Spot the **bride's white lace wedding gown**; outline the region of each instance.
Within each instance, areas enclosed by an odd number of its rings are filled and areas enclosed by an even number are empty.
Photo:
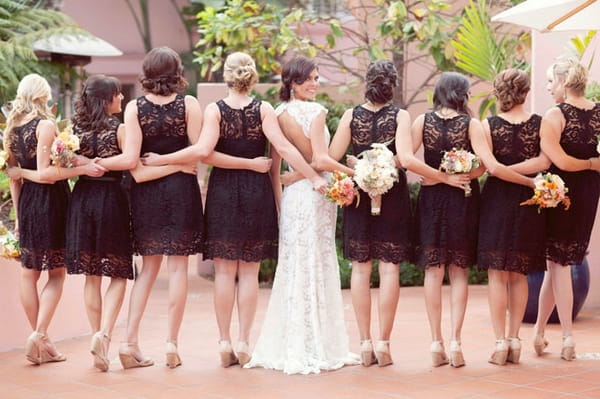
[[[359,364],[359,357],[349,352],[349,342],[344,319],[344,310],[340,285],[339,268],[335,247],[336,205],[314,190],[310,180],[302,179],[284,189],[281,202],[278,263],[266,316],[250,362],[245,367],[261,367],[280,370],[287,374],[305,374],[337,369],[349,364]],[[277,116],[286,110],[302,127],[305,135],[310,138],[310,127],[313,119],[326,108],[317,103],[293,100],[276,108]],[[329,131],[325,134],[329,141]]]

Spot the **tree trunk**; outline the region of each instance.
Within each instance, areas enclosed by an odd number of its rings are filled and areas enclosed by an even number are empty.
[[[406,105],[405,102],[405,85],[406,87],[405,76],[406,72],[405,70],[406,66],[405,61],[405,44],[401,37],[394,41],[393,47],[392,60],[397,70],[398,76],[398,84],[394,90],[394,94],[393,103],[398,106],[404,109]]]

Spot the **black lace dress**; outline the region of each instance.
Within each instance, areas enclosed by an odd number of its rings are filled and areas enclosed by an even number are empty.
[[[156,255],[176,255],[185,256],[202,252],[203,240],[203,216],[201,196],[196,175],[179,172],[158,179],[141,183],[133,182],[131,188],[131,203],[134,253],[145,256]],[[152,103],[144,96],[137,99],[138,120],[143,134],[141,153],[152,152],[163,154],[177,151],[189,145],[186,127],[184,95],[177,95],[174,101],[161,105]]]
[[[122,171],[110,171],[99,177],[80,176],[73,190],[67,221],[67,250],[66,260],[68,273],[133,279],[132,247],[131,242],[129,204],[126,193],[121,185]],[[112,118],[110,129],[98,133],[82,131],[75,126],[74,132],[80,139],[80,154],[90,158],[107,158],[121,153],[117,138],[118,120]]]
[[[450,186],[442,183],[430,186],[422,186],[418,197],[416,213],[416,250],[417,264],[422,267],[441,267],[453,265],[464,268],[473,266],[476,262],[480,199],[478,180],[474,178],[471,182],[471,195],[466,197],[463,189]],[[467,115],[460,115],[446,119],[440,117],[434,112],[425,114],[423,133],[424,159],[429,166],[438,169],[444,152],[454,148],[472,151],[468,131],[471,118]]]
[[[533,190],[525,186],[505,181],[492,176],[488,176],[481,194],[481,203],[477,266],[482,269],[493,269],[526,274],[545,270],[545,228],[546,212],[538,213],[536,206],[523,206],[519,204],[533,196]],[[499,162],[505,165],[511,165],[539,155],[540,151],[539,131],[542,118],[538,115],[532,115],[526,122],[513,124],[498,116],[488,118],[493,146],[493,154]]]
[[[18,217],[19,237],[21,249],[21,262],[23,267],[35,270],[48,270],[65,266],[65,228],[69,198],[70,194],[68,184],[64,179],[53,184],[41,184],[24,180],[18,202]],[[10,140],[10,150],[22,169],[37,170],[37,141],[36,130],[41,118],[35,118],[29,122],[12,130]]]
[[[381,214],[377,216],[371,215],[370,199],[367,193],[359,189],[360,200],[358,208],[354,203],[344,208],[343,228],[344,242],[344,256],[354,261],[365,262],[374,259],[397,264],[411,259],[411,207],[405,171],[400,168],[399,173],[399,179],[386,194],[382,195]],[[371,148],[372,143],[389,143],[388,148],[396,155],[396,151],[394,139],[397,127],[397,116],[399,108],[393,105],[388,105],[375,112],[370,111],[362,106],[358,106],[353,109],[353,117],[350,123],[352,154],[357,155],[363,151]]]
[[[211,172],[208,187],[205,216],[206,224],[206,241],[204,258],[209,259],[220,258],[232,260],[242,260],[248,262],[258,262],[264,259],[277,257],[278,226],[276,206],[269,173],[260,173],[243,169],[225,169],[214,167]],[[260,110],[261,102],[254,99],[250,104],[241,109],[233,109],[222,100],[216,102],[221,114],[220,127],[220,137],[214,150],[237,157],[252,158],[265,155],[267,141],[263,132]]]
[[[570,209],[565,211],[561,204],[555,208],[548,208],[548,221],[546,251],[546,258],[561,265],[576,265],[582,263],[588,247],[596,213],[600,191],[600,176],[598,172],[590,170],[575,172],[562,171],[553,164],[550,171],[561,176],[565,183],[571,203]],[[590,110],[581,109],[568,104],[563,103],[558,105],[564,116],[566,121],[565,127],[561,135],[560,142],[563,149],[567,154],[580,159],[585,159],[598,156],[596,149],[600,132],[600,103]]]

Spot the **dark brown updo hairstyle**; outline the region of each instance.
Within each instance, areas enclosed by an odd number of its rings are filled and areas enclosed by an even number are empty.
[[[433,98],[434,110],[435,112],[443,107],[452,109],[461,114],[471,115],[471,111],[468,107],[468,103],[470,83],[466,76],[457,72],[443,72],[435,85]]]
[[[304,57],[296,57],[284,65],[282,71],[282,86],[279,91],[279,98],[283,101],[288,102],[292,97],[291,93],[292,91],[292,83],[295,83],[299,85],[305,82],[309,78],[311,73],[317,68],[317,64],[311,59]]]
[[[528,75],[524,71],[513,68],[512,68],[501,71],[494,79],[493,84],[493,95],[497,98],[502,112],[509,112],[515,105],[519,105],[524,103],[530,88],[530,80]]]
[[[226,59],[224,67],[224,80],[229,87],[241,93],[248,93],[258,81],[258,73],[257,73],[254,61],[248,54],[241,52],[236,52],[229,55]]]
[[[75,103],[74,107],[75,113],[73,117],[73,123],[78,130],[99,132],[107,129],[111,127],[110,121],[115,118],[108,113],[108,108],[115,96],[121,92],[121,87],[120,83],[116,78],[98,74],[88,78],[84,84],[81,96]]]
[[[366,77],[366,81],[365,98],[371,102],[377,104],[385,104],[393,99],[393,91],[397,84],[397,71],[393,63],[388,60],[379,60],[370,64],[367,70]]]
[[[182,93],[186,90],[188,83],[183,76],[183,69],[180,57],[175,51],[168,47],[158,47],[151,50],[144,58],[142,68],[143,72],[140,81],[145,92],[157,95],[167,96],[173,93]]]

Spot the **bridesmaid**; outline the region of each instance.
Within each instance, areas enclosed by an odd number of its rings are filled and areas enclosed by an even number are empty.
[[[66,168],[50,165],[50,149],[57,132],[53,114],[47,104],[51,97],[51,89],[46,79],[34,73],[24,77],[19,84],[7,122],[4,139],[4,147],[9,155],[7,174],[11,177],[10,188],[17,217],[16,224],[19,235],[22,267],[20,285],[20,297],[28,320],[33,330],[26,343],[26,358],[34,364],[65,361],[66,357],[58,351],[48,337],[47,330],[61,296],[65,275],[65,225],[69,194],[68,184],[64,179],[83,174],[100,177],[106,169],[92,162],[72,168]],[[48,280],[40,293],[36,287],[42,271],[48,271]]]
[[[547,269],[540,292],[537,320],[534,329],[534,348],[537,354],[541,355],[548,344],[544,337],[545,327],[556,302],[563,335],[561,358],[565,360],[575,360],[575,343],[572,336],[572,319],[573,297],[570,266],[582,263],[587,250],[595,218],[600,190],[600,159],[597,152],[598,138],[600,134],[600,104],[591,102],[584,97],[587,80],[587,69],[578,60],[570,58],[558,61],[552,65],[552,76],[549,82],[548,89],[558,105],[547,111],[542,120],[540,133],[542,150],[553,163],[550,172],[560,175],[569,191],[568,195],[571,200],[571,208],[566,212],[560,207],[548,209],[548,218],[546,248]]]
[[[157,165],[194,160],[201,160],[215,166],[211,171],[206,202],[206,241],[204,258],[214,260],[216,274],[214,295],[215,309],[220,337],[219,346],[222,367],[227,367],[238,363],[242,366],[250,360],[249,337],[255,314],[258,294],[258,275],[261,259],[277,258],[277,241],[278,235],[276,202],[274,192],[281,192],[278,179],[271,180],[262,165],[271,166],[271,160],[264,157],[267,141],[294,166],[311,177],[316,187],[325,185],[325,181],[309,167],[300,154],[285,138],[279,127],[273,108],[268,103],[257,100],[249,95],[258,80],[255,64],[251,57],[245,53],[237,52],[227,56],[224,67],[224,78],[229,90],[225,98],[207,106],[202,132],[196,144],[178,152],[162,155],[148,154],[141,160],[148,165]],[[239,338],[234,352],[231,345],[230,329],[232,313],[236,298],[239,318]],[[272,176],[278,177],[279,169],[270,171]]]
[[[139,326],[149,295],[158,273],[164,256],[166,256],[169,279],[168,329],[166,347],[166,365],[172,369],[182,364],[176,347],[187,298],[188,256],[202,251],[203,233],[203,213],[199,186],[194,170],[190,170],[184,165],[172,165],[161,167],[144,167],[139,163],[132,173],[135,180],[131,188],[131,204],[134,253],[142,256],[143,266],[135,281],[131,294],[126,336],[126,342],[120,343],[119,356],[124,368],[152,366],[154,361],[143,356],[138,345]],[[168,47],[159,47],[150,51],[144,59],[141,83],[146,94],[128,103],[125,112],[126,135],[137,155],[149,152],[167,153],[179,150],[196,141],[202,124],[202,112],[196,99],[182,94],[187,86],[179,55]]]
[[[519,333],[527,302],[528,290],[527,273],[545,270],[545,214],[540,214],[535,207],[519,206],[532,196],[533,179],[519,174],[504,165],[510,165],[529,174],[537,173],[548,168],[550,163],[547,157],[541,153],[539,133],[541,116],[528,113],[523,106],[530,88],[530,80],[526,73],[517,69],[508,69],[497,75],[493,82],[493,91],[501,111],[499,115],[490,117],[483,121],[483,134],[473,135],[473,148],[485,165],[489,175],[483,188],[479,230],[477,266],[488,271],[488,294],[491,319],[496,341],[494,351],[489,359],[490,363],[503,365],[507,362],[519,363],[521,348]],[[508,308],[508,330],[505,328]]]
[[[362,191],[358,207],[352,206],[344,207],[343,230],[344,234],[344,256],[352,260],[351,293],[361,341],[361,362],[364,367],[377,362],[380,367],[392,364],[392,358],[389,349],[389,341],[392,330],[399,297],[399,263],[410,260],[411,244],[411,215],[410,202],[405,171],[400,169],[400,180],[382,198],[382,215],[371,216],[369,196]],[[410,139],[410,117],[407,112],[392,104],[393,90],[397,85],[397,71],[392,61],[380,60],[369,65],[366,75],[365,103],[345,112],[341,119],[329,149],[330,156],[336,160],[341,159],[350,145],[354,156],[369,148],[374,143],[389,143],[388,148],[394,153],[409,153],[412,157],[404,156],[403,161],[412,168],[436,180],[447,176],[460,186],[466,182],[458,175],[449,175],[433,170],[412,156],[412,145]],[[371,339],[371,303],[370,280],[373,259],[377,259],[380,278],[378,309],[379,321],[379,337],[374,348]]]
[[[85,274],[84,298],[89,321],[94,333],[91,343],[91,352],[94,356],[94,366],[102,371],[108,371],[109,361],[107,356],[111,335],[124,298],[127,279],[133,279],[133,272],[128,195],[121,186],[122,170],[132,169],[137,163],[138,155],[132,145],[126,143],[125,128],[113,114],[120,112],[123,97],[119,80],[102,75],[96,75],[89,78],[84,85],[80,99],[75,103],[74,132],[80,139],[80,154],[90,158],[100,158],[97,163],[110,170],[101,177],[82,176],[76,183],[73,191],[67,219],[67,242],[66,261],[68,274]],[[103,276],[111,279],[103,299],[101,289]]]
[[[425,299],[432,337],[432,343],[430,349],[434,367],[449,363],[444,349],[441,324],[442,295],[441,290],[445,271],[447,267],[451,286],[451,319],[450,364],[454,367],[461,367],[465,364],[461,346],[461,332],[466,308],[468,293],[468,269],[475,264],[480,195],[477,177],[483,173],[483,166],[469,173],[471,194],[467,197],[464,190],[444,184],[430,185],[426,180],[420,190],[416,212],[416,248],[417,264],[425,269]],[[434,111],[418,116],[412,126],[414,152],[423,144],[425,162],[430,166],[437,169],[441,162],[443,152],[454,148],[472,151],[471,138],[473,130],[482,128],[480,122],[470,117],[470,112],[467,105],[469,96],[470,83],[464,75],[454,72],[444,72],[436,84],[433,97]]]

